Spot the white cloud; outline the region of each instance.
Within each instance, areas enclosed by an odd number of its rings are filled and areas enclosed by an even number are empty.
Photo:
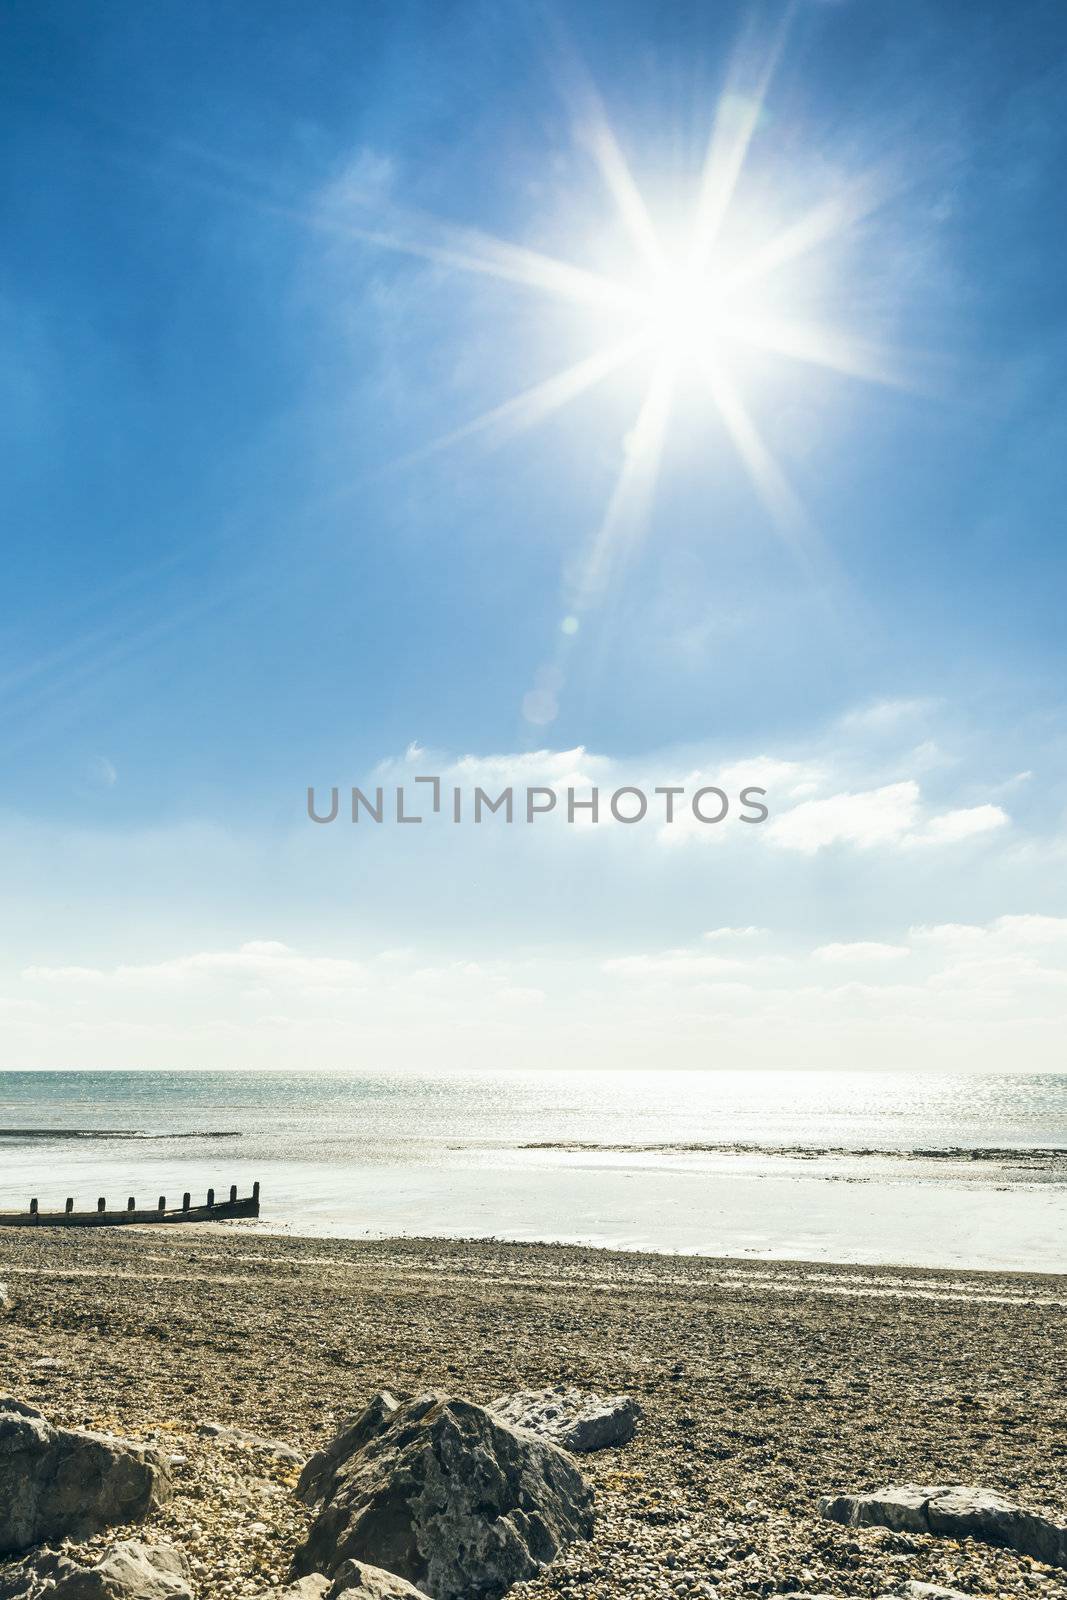
[[[402,785],[427,828],[310,828],[298,793],[284,825],[211,826],[187,820],[169,828],[57,827],[40,819],[0,818],[13,924],[28,929],[20,965],[0,968],[5,1028],[26,1065],[47,1064],[350,1064],[354,1055],[398,1066],[416,1059],[537,1065],[547,1059],[647,1066],[652,1059],[706,1066],[709,1037],[731,1064],[995,1065],[1007,1058],[1054,1064],[1067,1017],[1067,915],[1067,892],[1049,866],[1050,839],[1009,823],[1004,773],[1018,773],[1026,761],[947,725],[915,726],[922,705],[870,708],[771,757],[700,746],[619,758],[582,747],[449,756],[415,741],[372,773],[321,773],[321,782]],[[766,786],[772,818],[759,826],[663,824],[662,800],[652,802],[646,823],[627,828],[608,821],[607,798],[619,786]],[[514,786],[516,825],[452,826],[447,788],[440,818],[411,780],[427,773],[470,793]],[[519,826],[524,785],[552,787],[560,797],[553,817],[536,827]],[[601,790],[601,824],[567,827],[564,790]],[[1064,807],[1042,764],[1042,806],[1059,828]],[[718,847],[699,861],[661,844],[695,837]],[[286,939],[244,939],[244,930],[274,926]],[[1028,828],[1039,797],[1025,796]]]
[[[576,816],[582,838],[617,831],[607,804],[612,791],[629,785],[640,789],[650,800],[645,820],[636,826],[629,838],[679,846],[695,840],[720,847],[745,836],[807,857],[835,845],[861,850],[951,847],[1005,829],[1011,821],[1003,807],[989,803],[934,810],[925,799],[916,773],[955,764],[931,742],[905,750],[896,764],[909,763],[911,768],[887,783],[843,783],[848,768],[858,765],[846,749],[802,760],[765,755],[717,760],[710,754],[697,766],[690,751],[622,760],[578,746],[563,750],[551,749],[453,757],[412,745],[402,757],[382,761],[374,771],[374,782],[403,784],[424,773],[437,773],[446,796],[453,786],[463,791],[468,805],[475,786],[493,795],[510,786],[515,792],[515,817],[523,816],[523,787],[550,787],[558,797],[557,808],[538,836],[546,839],[566,819],[566,792],[572,788],[579,803],[596,787],[601,798],[598,827],[583,807]],[[874,725],[887,728],[928,708],[927,701],[887,702],[842,720],[838,731]],[[715,825],[700,820],[691,809],[692,796],[706,785],[721,788],[731,801],[727,818]],[[763,789],[771,818],[750,829],[737,826],[742,789]],[[684,793],[674,801],[674,821],[665,822],[666,801],[653,791],[667,785],[677,785]]]
[[[909,931],[912,943],[945,947],[957,953],[969,951],[983,951],[990,948],[1006,951],[1046,946],[1067,946],[1067,918],[1040,914],[1012,914],[1002,916],[985,925],[952,923],[916,926]]]
[[[91,966],[28,966],[21,975],[28,984],[77,998],[86,994],[130,995],[134,1004],[147,997],[172,997],[182,1005],[229,1003],[230,991],[256,1001],[285,996],[286,1005],[303,1002],[311,1006],[384,1001],[419,1003],[441,999],[455,1006],[483,993],[508,1003],[530,1003],[545,997],[540,990],[524,981],[522,963],[488,963],[457,960],[420,964],[414,950],[383,950],[368,961],[330,955],[307,955],[272,939],[252,939],[233,950],[204,950],[158,962],[126,963],[108,969]]]
[[[773,816],[766,829],[771,842],[783,848],[810,854],[833,844],[846,843],[867,850],[877,845],[898,843],[916,824],[919,814],[920,791],[913,779],[864,792],[839,794],[820,800],[808,800],[783,813]]]
[[[978,806],[954,810],[932,817],[906,842],[918,845],[934,845],[955,843],[1008,826],[1010,820],[1007,814],[1001,807],[989,803]]]
[[[895,961],[909,956],[912,951],[906,946],[869,941],[858,941],[845,943],[833,943],[818,947],[812,953],[813,959],[829,963],[878,963]]]
[[[895,731],[902,723],[909,722],[928,714],[936,707],[936,701],[920,698],[891,698],[878,701],[845,714],[839,721],[839,728],[851,733]]]
[[[685,950],[674,950],[655,955],[639,955],[611,959],[602,963],[602,970],[606,973],[638,978],[675,978],[711,980],[745,970],[749,963],[743,960],[696,953]]]
[[[865,850],[881,847],[949,846],[1006,827],[1011,820],[1001,807],[987,804],[923,816],[921,789],[913,778],[866,791],[842,793],[816,800],[808,800],[773,817],[767,831],[772,844],[809,855],[833,845],[846,844]]]
[[[282,986],[310,991],[323,989],[342,990],[359,986],[366,976],[363,964],[336,958],[303,956],[278,941],[248,941],[236,949],[198,952],[155,963],[121,964],[109,970],[79,966],[55,967],[37,966],[24,969],[23,976],[31,982],[50,984],[104,986],[123,988],[180,987],[236,980],[257,982],[271,988]]]
[[[1018,912],[981,924],[937,924],[892,937],[799,946],[788,930],[713,929],[689,945],[608,955],[592,946],[563,952],[551,941],[505,958],[451,946],[449,953],[385,949],[355,954],[303,951],[270,939],[110,967],[29,967],[2,1010],[21,1058],[33,1064],[138,1065],[149,1051],[157,1064],[351,1065],[354,1048],[383,1066],[539,1066],[549,1059],[570,1065],[640,1066],[662,1058],[687,1067],[707,1066],[709,1038],[716,1039],[717,1059],[735,1066],[882,1066],[997,1067],[1006,1060],[1037,1069],[1058,1067],[1067,1020],[1067,918]]]

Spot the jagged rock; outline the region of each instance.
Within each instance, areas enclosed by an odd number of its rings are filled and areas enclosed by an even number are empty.
[[[427,1600],[425,1593],[394,1573],[356,1560],[348,1559],[338,1569],[332,1586],[327,1592],[324,1600]]]
[[[127,1441],[85,1431],[54,1428],[38,1409],[9,1397],[0,1399],[0,1555],[18,1553],[44,1542],[86,1538],[110,1525],[137,1520],[166,1493],[170,1486],[159,1455]]]
[[[310,1574],[283,1589],[274,1590],[263,1600],[428,1600],[424,1593],[391,1572],[355,1560],[346,1560],[341,1564],[333,1581],[320,1573]]]
[[[345,1560],[365,1561],[407,1580],[434,1600],[495,1600],[516,1582],[537,1575],[571,1539],[592,1534],[592,1492],[571,1460],[555,1446],[508,1425],[487,1409],[434,1392],[403,1403],[383,1391],[338,1439],[305,1467],[296,1493],[310,1503],[323,1502],[319,1515],[293,1561],[293,1576],[319,1571],[337,1578]]]
[[[278,1458],[302,1465],[306,1459],[305,1454],[287,1443],[277,1439],[258,1435],[239,1428],[212,1422],[201,1422],[197,1428],[197,1433],[203,1437],[219,1439],[224,1442],[233,1442],[268,1452]]]
[[[0,1574],[0,1600],[193,1600],[185,1558],[171,1546],[149,1546],[136,1541],[123,1541],[113,1546],[96,1564],[86,1567],[65,1555],[47,1551],[21,1561]]]
[[[832,1520],[852,1526],[885,1526],[898,1531],[942,1535],[957,1539],[969,1536],[981,1541],[1007,1547],[1050,1565],[1067,1567],[1067,1526],[1022,1509],[991,1491],[967,1485],[929,1486],[909,1484],[888,1487],[864,1494],[823,1497],[819,1503],[820,1513]]]
[[[582,1453],[625,1444],[633,1437],[641,1409],[639,1404],[629,1396],[619,1395],[606,1398],[560,1386],[540,1391],[522,1391],[500,1397],[492,1402],[489,1409],[512,1427],[520,1427],[570,1451]]]
[[[324,1499],[332,1489],[338,1469],[389,1425],[401,1402],[388,1391],[379,1391],[360,1415],[322,1451],[312,1455],[303,1469],[296,1488],[297,1496],[308,1505],[313,1505]]]

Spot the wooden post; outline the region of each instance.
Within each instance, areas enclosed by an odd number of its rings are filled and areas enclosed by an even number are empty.
[[[235,1184],[230,1186],[230,1192],[229,1196],[231,1205],[237,1202],[237,1185]]]
[[[105,1212],[106,1208],[106,1197],[99,1197],[97,1203],[97,1211],[101,1214]]]
[[[209,1188],[207,1192],[207,1204],[208,1208],[213,1208],[215,1201],[215,1192],[213,1188]]]
[[[136,1209],[135,1196],[129,1196],[127,1203],[127,1211],[132,1212]]]
[[[254,1182],[252,1192],[252,1199],[258,1206],[260,1194],[260,1184],[258,1180]]]
[[[166,1208],[166,1199],[165,1195],[160,1195],[158,1202],[158,1209],[160,1213],[164,1212]]]
[[[182,1200],[182,1210],[186,1212],[190,1211],[191,1200],[191,1196],[189,1192],[184,1192]]]
[[[73,1198],[67,1197],[65,1204],[65,1211],[67,1215],[72,1214],[74,1205]]]
[[[37,1198],[31,1198],[30,1203],[30,1215],[38,1215],[38,1202]]]

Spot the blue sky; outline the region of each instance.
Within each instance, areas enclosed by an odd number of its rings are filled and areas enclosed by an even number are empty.
[[[0,1008],[8,1066],[402,1064],[428,1049],[447,1057],[635,1064],[660,1047],[680,1064],[1058,1064],[1067,950],[1062,512],[1065,344],[1062,102],[1067,21],[1060,4],[799,0],[795,5],[507,4],[38,4],[6,6],[0,417],[5,597],[0,635],[0,840],[5,856]],[[741,310],[758,331],[781,315],[818,332],[814,362],[722,334],[718,299],[709,361],[724,359],[771,470],[753,472],[694,354],[707,329],[671,323],[678,377],[653,474],[637,422],[664,353],[658,344],[528,427],[471,424],[632,332],[633,312],[546,287],[543,257],[628,286],[642,280],[639,244],[606,180],[606,131],[669,249],[694,212],[714,126],[729,149],[750,132],[715,247],[740,266],[814,223],[810,240],[748,289]],[[304,817],[305,786],[402,781],[430,763],[441,773],[555,783],[765,775],[773,814],[766,829],[668,839],[661,830],[315,830]]]

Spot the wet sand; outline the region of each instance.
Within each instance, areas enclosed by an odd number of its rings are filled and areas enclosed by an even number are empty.
[[[979,1594],[1067,1594],[1067,1575],[974,1543],[842,1528],[816,1516],[819,1494],[907,1480],[979,1483],[1062,1519],[1067,1498],[1067,1277],[656,1256],[557,1246],[423,1240],[361,1242],[271,1236],[240,1226],[0,1232],[0,1275],[13,1303],[0,1317],[0,1385],[65,1424],[103,1428],[157,1443],[174,1461],[176,1493],[147,1531],[180,1544],[191,1557],[202,1598],[259,1596],[282,1577],[309,1515],[291,1496],[295,1464],[259,1445],[198,1434],[198,1424],[217,1421],[311,1451],[381,1387],[413,1392],[435,1387],[483,1402],[503,1391],[559,1383],[636,1395],[646,1416],[635,1442],[582,1460],[597,1492],[598,1532],[515,1596],[753,1595],[804,1590],[844,1596],[885,1594],[913,1577]]]

